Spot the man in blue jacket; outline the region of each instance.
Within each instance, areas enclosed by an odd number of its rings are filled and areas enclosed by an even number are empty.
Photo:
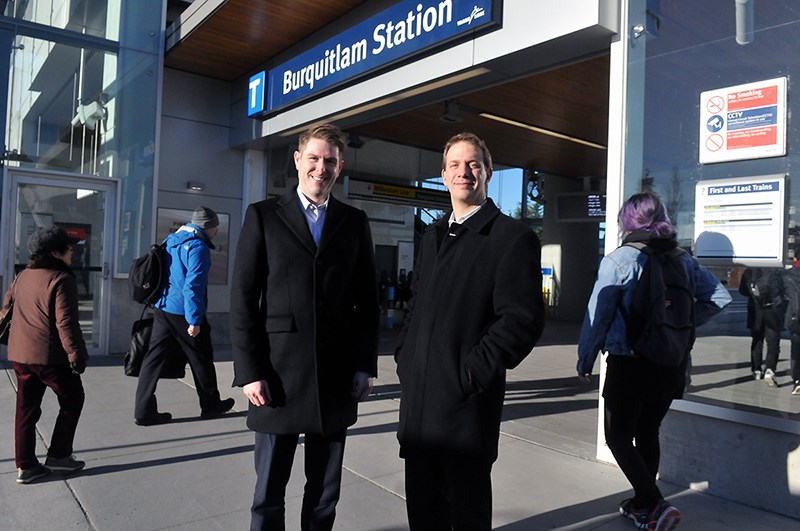
[[[200,205],[193,213],[191,223],[182,226],[164,240],[170,259],[168,285],[163,295],[154,305],[154,323],[149,350],[141,366],[135,400],[135,421],[137,425],[146,426],[169,422],[172,418],[169,412],[158,412],[155,393],[159,375],[171,355],[177,342],[191,365],[201,409],[201,418],[208,419],[220,416],[230,410],[235,403],[233,398],[221,400],[217,385],[210,334],[210,327],[206,319],[208,276],[211,264],[210,249],[215,249],[211,241],[218,231],[219,220],[217,214],[209,208]]]

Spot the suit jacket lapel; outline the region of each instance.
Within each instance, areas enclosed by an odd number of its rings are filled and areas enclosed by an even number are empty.
[[[290,230],[298,239],[312,254],[316,254],[317,250],[314,240],[308,227],[308,223],[302,210],[302,206],[297,195],[296,188],[279,199],[281,207],[277,212],[278,216],[282,219]]]

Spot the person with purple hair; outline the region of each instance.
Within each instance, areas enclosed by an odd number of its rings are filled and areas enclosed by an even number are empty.
[[[659,531],[674,529],[680,521],[681,512],[664,499],[656,483],[660,456],[659,429],[673,399],[681,398],[685,389],[689,356],[677,368],[658,365],[634,355],[627,341],[626,317],[631,306],[635,287],[649,255],[630,243],[644,244],[657,253],[670,251],[677,248],[676,231],[661,200],[654,193],[638,193],[629,198],[621,208],[618,218],[623,244],[602,259],[580,334],[577,369],[579,380],[588,384],[598,354],[601,350],[608,353],[606,375],[603,391],[606,441],[619,466],[633,487],[634,496],[621,502],[619,509],[623,516],[632,519],[638,528]],[[716,278],[688,253],[682,253],[677,257],[685,272],[689,290],[695,297],[695,327],[705,322],[731,302],[731,296]]]

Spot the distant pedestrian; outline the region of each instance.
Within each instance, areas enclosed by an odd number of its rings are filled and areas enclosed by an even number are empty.
[[[14,303],[12,324],[8,344],[8,358],[12,363],[17,381],[15,428],[15,462],[18,469],[17,483],[28,484],[46,475],[52,470],[65,471],[80,471],[86,464],[72,456],[74,439],[85,398],[80,374],[84,372],[89,357],[79,323],[78,289],[75,275],[68,265],[72,259],[72,246],[78,242],[58,226],[38,227],[27,241],[30,257],[26,269],[19,273],[6,296],[6,302],[13,298]],[[44,393],[49,386],[58,398],[59,408],[44,466],[36,458],[36,425],[42,414],[41,406]]]
[[[410,530],[491,530],[492,506],[491,470],[498,454],[499,433],[507,370],[516,367],[532,350],[544,327],[544,310],[541,289],[540,243],[533,230],[503,214],[487,195],[487,186],[492,174],[491,154],[483,141],[473,134],[463,133],[450,138],[443,152],[442,177],[450,195],[453,213],[425,229],[415,270],[409,312],[395,355],[402,392],[398,436],[401,457],[405,460],[406,499]]]
[[[785,293],[782,268],[772,268],[757,267],[746,269],[742,275],[739,286],[739,293],[748,297],[747,314],[747,326],[751,332],[751,370],[756,380],[764,379],[769,387],[777,387],[776,373],[780,350],[780,339],[786,312]],[[766,360],[763,355],[765,341],[767,346]]]
[[[169,282],[164,294],[154,305],[154,322],[149,351],[145,356],[139,374],[135,400],[135,424],[142,426],[147,426],[169,422],[173,416],[168,412],[159,412],[155,393],[159,377],[170,356],[175,354],[172,350],[177,343],[185,355],[191,367],[203,419],[215,418],[229,411],[235,404],[233,397],[221,401],[213,359],[213,350],[210,333],[211,329],[206,317],[208,276],[211,265],[210,249],[214,249],[211,239],[218,233],[219,218],[211,208],[200,206],[193,213],[191,222],[182,226],[164,240],[170,258]]]
[[[792,381],[791,391],[792,395],[800,398],[800,260],[798,260],[798,250],[793,250],[794,258],[792,267],[788,270],[784,271],[785,279],[784,283],[788,307],[786,313],[785,324],[790,333],[791,348],[790,353],[790,373]]]
[[[669,219],[665,206],[654,193],[639,193],[629,198],[621,208],[618,220],[624,244],[602,259],[594,288],[590,298],[579,341],[577,372],[580,380],[588,384],[598,352],[608,352],[605,384],[603,389],[606,441],[621,470],[634,488],[634,496],[622,502],[619,509],[624,516],[633,520],[638,528],[659,531],[674,529],[680,521],[681,513],[665,500],[656,484],[660,455],[659,428],[673,400],[683,396],[689,356],[687,352],[681,365],[672,367],[656,364],[634,355],[628,342],[627,317],[632,304],[634,291],[648,257],[643,251],[626,243],[643,243],[657,254],[677,249],[676,231]],[[695,299],[694,326],[702,324],[731,302],[731,296],[716,278],[687,253],[681,253],[678,259],[685,272],[687,286]]]

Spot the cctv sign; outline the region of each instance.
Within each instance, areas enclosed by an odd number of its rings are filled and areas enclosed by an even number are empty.
[[[711,163],[782,156],[786,154],[786,77],[718,89],[701,93],[700,108],[699,163]]]

